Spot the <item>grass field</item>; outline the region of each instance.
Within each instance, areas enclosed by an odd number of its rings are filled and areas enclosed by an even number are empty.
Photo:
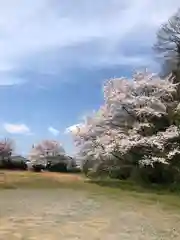
[[[155,239],[180,239],[180,230],[179,226],[180,222],[180,197],[175,195],[164,193],[155,193],[143,190],[130,189],[124,185],[124,189],[108,187],[86,181],[81,175],[77,174],[40,173],[22,172],[6,172],[0,175],[0,239],[4,240],[8,239],[12,240],[19,239],[27,240],[34,239],[63,239],[67,240],[72,239],[80,239],[93,240],[108,239],[112,240],[127,239],[144,239],[148,240]]]

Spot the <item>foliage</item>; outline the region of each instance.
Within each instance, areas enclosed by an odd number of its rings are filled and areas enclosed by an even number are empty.
[[[154,182],[166,182],[167,178],[172,181],[178,181],[180,166],[178,159],[180,155],[180,147],[179,149],[180,137],[179,125],[176,118],[179,114],[178,95],[178,85],[169,80],[169,77],[162,79],[155,74],[151,74],[147,72],[137,72],[132,79],[121,78],[111,79],[105,83],[103,87],[104,93],[104,104],[93,116],[87,117],[84,123],[78,124],[76,130],[72,132],[75,143],[80,149],[80,154],[83,158],[82,165],[83,170],[86,174],[91,170],[91,174],[98,175],[105,173],[113,174],[118,168],[119,178],[138,177],[142,176],[144,181],[146,180]]]
[[[28,167],[27,166],[26,162],[21,160],[20,161],[16,161],[8,160],[10,161],[5,161],[0,165],[0,169],[13,170],[27,170]]]
[[[59,162],[58,163],[52,164],[48,164],[47,169],[49,170],[47,171],[56,172],[67,172],[67,164]]]

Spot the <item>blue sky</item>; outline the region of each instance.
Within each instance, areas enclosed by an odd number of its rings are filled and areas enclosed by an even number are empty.
[[[0,137],[10,137],[16,141],[16,152],[27,154],[32,144],[44,139],[56,139],[62,143],[68,153],[73,154],[75,150],[70,134],[65,133],[67,128],[81,121],[83,116],[97,109],[101,104],[103,100],[101,87],[104,80],[111,77],[128,76],[136,69],[147,66],[154,71],[157,67],[151,48],[155,40],[156,29],[173,14],[180,5],[179,0],[75,0],[28,0],[24,1],[18,0],[0,0],[0,107],[1,111],[0,120]]]

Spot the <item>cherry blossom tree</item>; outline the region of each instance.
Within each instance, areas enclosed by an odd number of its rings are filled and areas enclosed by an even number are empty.
[[[62,163],[62,164],[70,159],[70,158],[67,157],[64,149],[61,144],[57,141],[51,140],[43,140],[43,141],[36,145],[33,145],[29,155],[30,160],[32,165],[37,167],[38,165],[38,169],[40,168],[44,168],[52,166],[58,164]]]
[[[65,154],[65,150],[64,149],[60,143],[54,140],[44,140],[35,146],[34,147],[39,154],[39,155],[46,156],[44,157],[49,156],[56,156],[60,154]]]
[[[164,79],[162,79],[155,74],[151,74],[146,71],[144,72],[136,72],[131,79],[122,78],[111,79],[105,82],[103,87],[104,95],[104,105],[92,116],[87,118],[84,123],[78,124],[76,129],[72,132],[75,143],[80,149],[80,155],[83,156],[82,167],[87,171],[90,169],[96,172],[104,169],[109,171],[113,168],[121,168],[128,167],[132,170],[135,168],[141,169],[148,166],[154,168],[158,165],[168,166],[172,167],[176,161],[180,152],[178,144],[180,140],[179,125],[176,120],[179,113],[178,97],[178,85],[169,80],[170,76]],[[175,168],[177,169],[177,163]]]
[[[0,142],[0,155],[1,161],[10,160],[10,158],[14,149],[14,143],[11,139],[7,138],[3,139]]]

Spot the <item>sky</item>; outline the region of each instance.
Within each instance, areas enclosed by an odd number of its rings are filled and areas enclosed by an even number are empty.
[[[44,139],[54,139],[61,142],[68,154],[72,154],[76,152],[71,135],[67,133],[66,129],[80,122],[84,116],[99,108],[103,101],[102,85],[105,80],[112,77],[130,76],[137,69],[146,67],[155,71],[158,67],[152,48],[156,38],[156,32],[160,25],[166,21],[180,6],[179,0],[70,0],[0,0],[0,107],[1,111],[0,118],[0,138],[8,137],[14,140],[17,153],[27,155],[32,145]]]

